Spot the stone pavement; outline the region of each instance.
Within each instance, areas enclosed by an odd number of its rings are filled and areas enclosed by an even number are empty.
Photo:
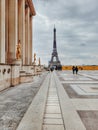
[[[71,71],[59,71],[57,72],[50,72],[47,76],[41,87],[31,104],[25,115],[17,128],[17,130],[55,130],[53,129],[60,130],[98,130],[98,71],[80,71],[78,75],[73,75]]]

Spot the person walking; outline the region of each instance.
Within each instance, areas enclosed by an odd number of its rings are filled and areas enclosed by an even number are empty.
[[[78,67],[76,65],[75,69],[77,75],[78,73]]]
[[[75,66],[72,67],[73,75],[75,71]]]

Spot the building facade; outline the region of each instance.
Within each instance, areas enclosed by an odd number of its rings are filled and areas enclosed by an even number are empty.
[[[0,63],[8,63],[6,64],[13,63],[16,59],[16,51],[17,45],[20,39],[21,47],[21,55],[22,63],[28,65],[30,65],[32,60],[31,61],[32,53],[32,23],[33,17],[35,14],[35,12],[32,1],[30,0],[0,0]]]
[[[1,86],[0,90],[2,90],[9,86],[18,84],[20,82],[20,78],[21,74],[22,76],[26,74],[27,73],[26,70],[28,70],[28,73],[31,68],[32,64],[32,27],[33,16],[36,14],[35,11],[32,0],[0,0],[0,86]],[[33,71],[33,68],[32,69]]]

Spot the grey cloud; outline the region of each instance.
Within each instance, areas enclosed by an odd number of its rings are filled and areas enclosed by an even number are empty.
[[[66,1],[62,0],[54,0],[56,1],[44,2],[43,0],[43,3],[39,2],[38,7],[38,11],[39,9],[42,14],[43,12],[43,15],[48,16],[49,19],[51,20],[58,19],[56,20],[65,19],[75,19],[88,20],[86,21],[91,20],[96,20],[98,17],[97,13],[94,12],[97,12],[98,5],[98,1],[96,0],[88,0],[90,1],[86,0],[87,1],[82,0],[84,2],[81,2],[81,0],[64,0]],[[44,11],[45,10],[47,11]]]
[[[34,34],[33,32],[34,38],[34,49],[37,53],[38,57],[40,56],[44,59],[42,61],[47,64],[50,59],[52,51],[53,37],[53,28],[54,24],[56,24],[57,32],[57,44],[59,56],[63,64],[72,64],[75,62],[78,64],[82,64],[86,63],[89,64],[93,63],[98,64],[97,54],[98,48],[98,14],[97,16],[98,8],[98,0],[54,0],[56,1],[48,0],[34,0],[34,3],[37,14],[34,19]],[[92,60],[93,62],[90,61]]]
[[[86,46],[86,44],[85,43],[81,43],[80,46]]]

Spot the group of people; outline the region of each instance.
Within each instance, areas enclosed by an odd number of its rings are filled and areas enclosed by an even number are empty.
[[[78,74],[78,67],[77,66],[73,66],[72,68],[73,74]]]

